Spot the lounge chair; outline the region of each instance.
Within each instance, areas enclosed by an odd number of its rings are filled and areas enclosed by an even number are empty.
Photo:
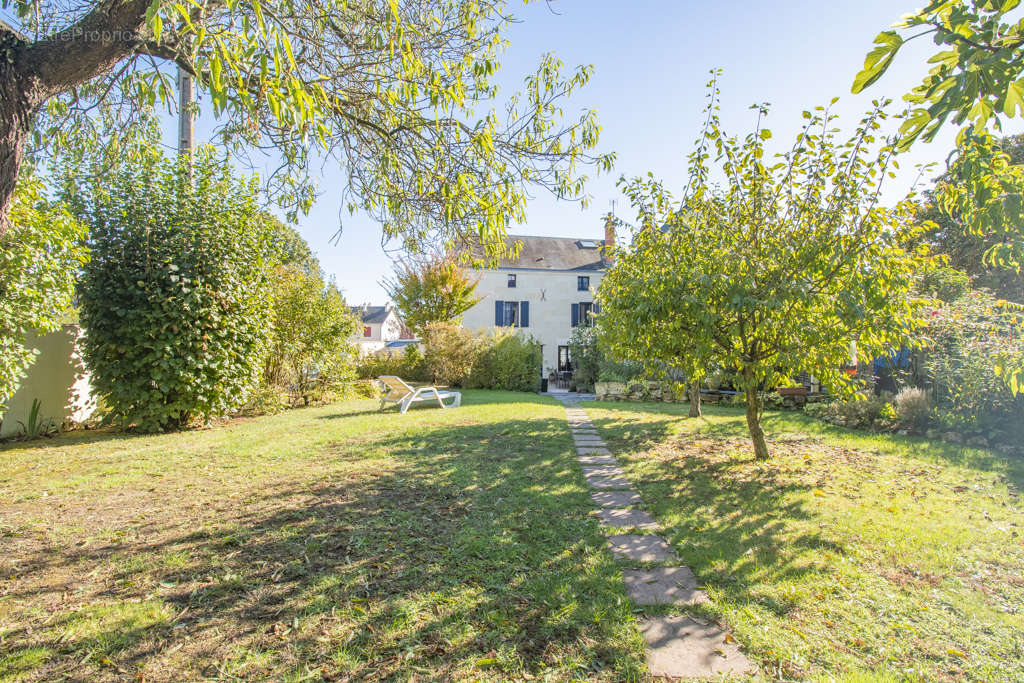
[[[389,391],[381,399],[380,409],[383,409],[387,403],[396,403],[400,405],[401,413],[405,413],[413,403],[425,401],[436,400],[442,409],[458,407],[461,403],[461,393],[457,392],[440,390],[434,386],[416,388],[412,387],[397,376],[382,376],[377,379],[384,384]],[[450,405],[445,405],[444,399],[453,399]]]

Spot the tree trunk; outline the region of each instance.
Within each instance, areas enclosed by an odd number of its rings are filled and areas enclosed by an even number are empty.
[[[748,381],[745,389],[746,409],[746,419],[749,433],[752,440],[756,459],[761,460],[767,460],[770,456],[766,443],[763,430],[760,424],[760,405],[758,395],[758,387],[748,375]]]
[[[23,81],[12,67],[0,60],[0,238],[4,235],[10,223],[10,214],[14,192],[25,151],[25,146],[31,131],[32,121],[35,111],[34,99],[31,95],[31,84]],[[4,42],[0,40],[0,48]]]
[[[690,403],[688,417],[701,417],[702,415],[700,391],[700,381],[691,381],[689,388],[689,395]]]

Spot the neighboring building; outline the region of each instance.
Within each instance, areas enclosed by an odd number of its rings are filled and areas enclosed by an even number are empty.
[[[361,324],[353,339],[359,347],[360,356],[364,356],[383,352],[387,353],[399,349],[400,354],[410,344],[416,341],[398,316],[394,308],[389,303],[383,306],[375,306],[365,305],[352,308],[353,313],[361,320]]]
[[[17,389],[7,402],[6,412],[0,407],[0,438],[15,436],[22,432],[22,423],[28,424],[32,405],[35,401],[39,402],[38,420],[51,421],[59,427],[83,423],[91,417],[97,406],[96,398],[92,391],[88,373],[81,358],[79,346],[80,330],[77,325],[64,325],[61,330],[40,336],[29,333],[26,340],[27,346],[38,350],[39,354],[28,368]]]
[[[568,343],[574,326],[593,324],[591,312],[595,312],[594,294],[608,266],[605,245],[613,245],[615,239],[614,226],[610,218],[606,223],[604,240],[511,235],[506,238],[507,245],[520,244],[519,254],[516,260],[502,259],[497,268],[477,271],[479,278],[475,293],[481,300],[464,314],[463,327],[477,330],[500,327],[513,327],[533,336],[543,345],[543,373],[572,371]]]

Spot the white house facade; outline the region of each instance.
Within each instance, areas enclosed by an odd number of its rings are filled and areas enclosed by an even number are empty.
[[[352,308],[353,313],[361,320],[361,324],[357,330],[353,338],[359,348],[360,356],[389,352],[389,350],[404,349],[409,344],[415,342],[389,302],[383,306],[375,306],[365,305]]]
[[[551,372],[571,372],[571,360],[569,356],[569,339],[574,327],[593,324],[591,312],[595,312],[594,294],[608,266],[605,245],[614,243],[614,229],[608,224],[604,240],[511,235],[506,238],[507,245],[519,244],[519,254],[515,260],[503,259],[496,268],[476,271],[479,281],[475,291],[480,301],[464,314],[463,327],[475,330],[514,328],[533,336],[543,345],[543,372],[546,377]]]

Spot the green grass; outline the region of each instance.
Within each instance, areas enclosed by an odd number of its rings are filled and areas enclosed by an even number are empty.
[[[572,447],[562,407],[552,400],[521,394],[468,391],[459,410],[416,409],[405,415],[377,412],[375,401],[356,401],[225,423],[208,430],[153,436],[130,436],[101,431],[67,433],[56,438],[0,447],[0,680],[193,680],[197,679],[370,680],[627,680],[641,677],[644,648],[617,567],[607,554]]]
[[[657,520],[666,528],[665,536],[706,587],[711,597],[706,616],[724,621],[767,678],[868,681],[907,680],[1024,681],[1024,523],[1020,495],[1024,479],[1024,463],[1019,458],[908,437],[876,436],[830,427],[796,413],[769,413],[765,422],[774,458],[765,464],[753,460],[742,413],[728,408],[709,408],[704,419],[684,419],[686,405],[601,403],[587,405],[589,413]]]

